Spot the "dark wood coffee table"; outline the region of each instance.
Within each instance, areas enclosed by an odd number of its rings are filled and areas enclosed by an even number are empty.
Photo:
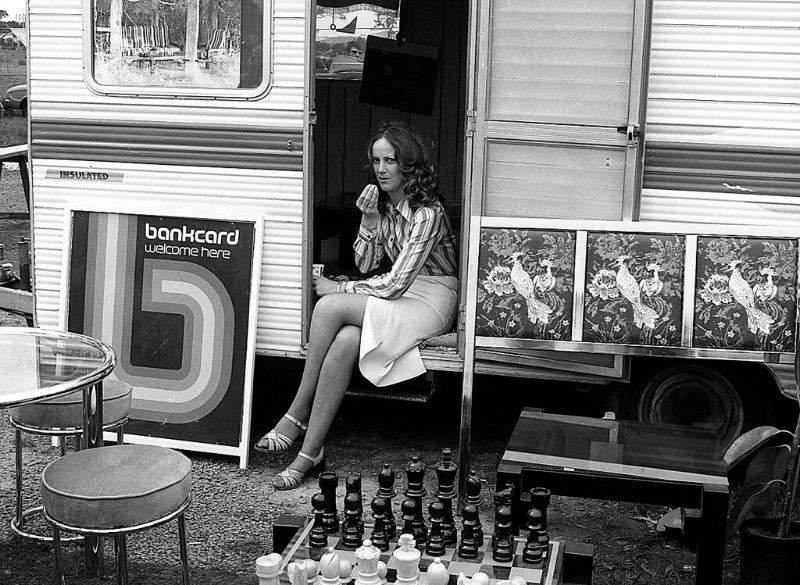
[[[516,520],[522,518],[526,510],[525,502],[531,488],[541,486],[558,495],[614,500],[700,509],[700,534],[698,542],[696,584],[717,585],[721,584],[729,493],[720,444],[712,429],[548,414],[527,407],[522,413],[498,468],[497,489],[508,483],[515,485],[514,511]]]

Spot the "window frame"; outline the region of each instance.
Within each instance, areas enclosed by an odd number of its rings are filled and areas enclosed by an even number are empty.
[[[93,15],[95,0],[82,0],[82,12],[83,30],[82,34],[83,56],[83,78],[88,88],[94,93],[99,95],[153,98],[190,99],[207,99],[256,100],[267,94],[272,87],[274,66],[272,41],[273,37],[273,0],[263,0],[262,53],[262,79],[258,86],[251,88],[176,87],[113,85],[99,83],[94,77],[94,44],[95,32]]]

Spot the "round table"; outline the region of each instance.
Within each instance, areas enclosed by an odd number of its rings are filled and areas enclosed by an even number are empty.
[[[77,391],[83,391],[83,425],[82,448],[103,447],[102,381],[114,368],[116,359],[113,349],[106,344],[93,338],[76,333],[23,327],[0,327],[0,409],[44,400]],[[96,575],[102,563],[101,556],[102,547],[97,536],[87,536],[84,541],[85,560],[90,576]]]
[[[82,389],[89,389],[102,380],[114,369],[115,355],[111,347],[102,342],[87,336],[68,332],[22,327],[0,327],[0,370],[3,378],[0,382],[0,408],[48,399]]]

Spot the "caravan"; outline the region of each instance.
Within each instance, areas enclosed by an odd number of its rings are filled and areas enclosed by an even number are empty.
[[[237,231],[248,245],[227,277],[198,270],[192,282],[216,299],[235,282],[246,291],[236,328],[258,355],[303,358],[312,302],[311,263],[324,263],[328,274],[353,274],[351,243],[359,220],[354,202],[365,181],[365,144],[380,119],[402,119],[432,140],[441,171],[441,190],[454,225],[460,227],[462,272],[467,268],[471,216],[749,225],[792,225],[800,222],[800,81],[797,70],[800,6],[793,2],[720,2],[713,0],[619,0],[574,2],[497,0],[316,0],[182,0],[167,3],[120,0],[31,0],[30,4],[30,145],[35,312],[39,326],[76,328],[102,336],[115,328],[132,304],[151,304],[150,314],[164,311],[170,326],[149,324],[146,308],[130,327],[142,329],[136,343],[123,345],[118,375],[162,377],[174,385],[218,349],[208,341],[198,355],[180,345],[207,338],[208,311],[227,314],[224,304],[192,307],[194,293],[154,294],[158,273],[146,275],[141,250],[130,256],[135,276],[114,275],[118,288],[96,284],[92,278],[108,280],[141,228]],[[796,392],[789,363],[671,358],[494,347],[475,352],[475,372],[574,381],[607,390],[624,414],[648,420],[714,424],[726,443],[781,408],[781,394]],[[454,332],[426,344],[422,354],[429,370],[463,370],[464,306]],[[209,409],[201,391],[195,406],[169,416],[171,399],[155,391],[141,395],[138,412],[153,424],[171,417],[176,426]],[[100,254],[82,245],[77,234],[90,235],[103,252],[105,274],[91,274]],[[239,253],[217,236],[211,254]],[[168,242],[179,251],[206,245],[179,239]],[[148,358],[167,338],[172,344],[167,356]],[[118,306],[110,301],[127,288],[137,291]],[[253,364],[240,363],[242,378]]]

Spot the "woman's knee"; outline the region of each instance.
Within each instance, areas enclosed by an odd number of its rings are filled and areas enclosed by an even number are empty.
[[[346,325],[339,329],[331,349],[336,348],[337,351],[351,353],[358,350],[360,344],[361,328],[353,325]]]

